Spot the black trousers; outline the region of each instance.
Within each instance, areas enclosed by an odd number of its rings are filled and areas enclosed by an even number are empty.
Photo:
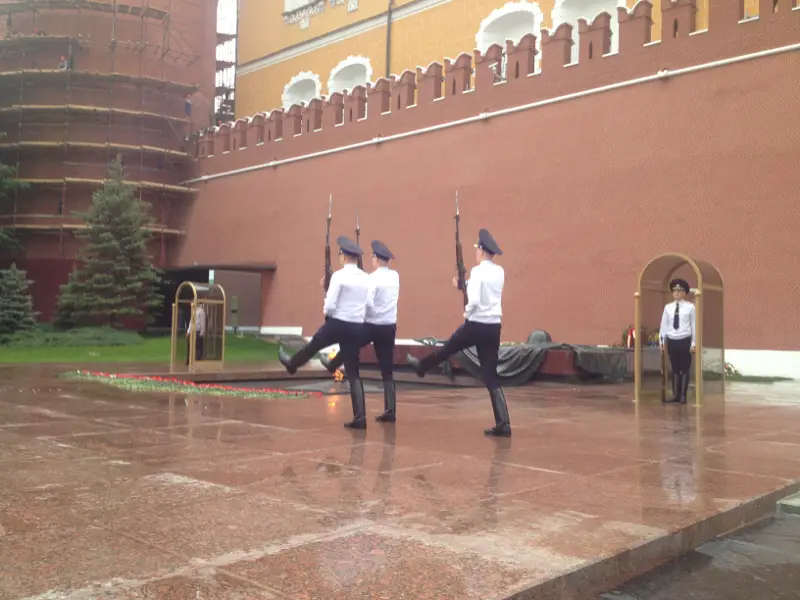
[[[195,360],[199,361],[203,359],[204,345],[204,336],[196,335],[195,356]],[[187,338],[187,351],[186,364],[189,365],[191,338],[190,334]]]
[[[675,339],[667,338],[667,349],[673,374],[689,373],[692,360],[692,355],[690,351],[691,347],[691,336],[679,339]]]
[[[321,350],[325,347],[336,344],[340,344],[340,351],[345,367],[348,380],[352,382],[360,379],[359,366],[359,355],[363,330],[363,323],[353,323],[330,318],[319,328],[307,345],[293,356],[290,363],[293,368],[298,368],[306,363]]]
[[[361,340],[360,347],[364,347],[372,343],[378,360],[383,382],[389,382],[393,381],[394,350],[395,347],[397,324],[385,325],[381,325],[365,323],[363,327],[363,332]],[[330,369],[335,370],[342,366],[344,359],[341,350],[330,362]]]
[[[487,389],[491,391],[502,387],[497,374],[497,366],[501,332],[501,324],[487,324],[474,322],[466,320],[451,336],[444,345],[420,361],[421,368],[426,371],[442,362],[457,352],[475,346],[480,363],[482,379]]]

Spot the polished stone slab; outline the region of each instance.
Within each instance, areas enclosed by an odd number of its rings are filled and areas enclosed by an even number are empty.
[[[166,393],[136,394],[97,384],[59,379],[57,367],[0,367],[0,598],[141,598],[392,599],[587,598],[774,510],[777,501],[800,488],[800,384],[731,385],[728,400],[697,407],[631,403],[631,387],[624,384],[586,386],[545,384],[506,391],[515,435],[498,441],[481,435],[493,415],[485,391],[465,389],[400,389],[397,425],[380,425],[372,419],[383,410],[380,393],[368,396],[369,430],[352,432],[341,427],[352,416],[348,395],[276,400]]]

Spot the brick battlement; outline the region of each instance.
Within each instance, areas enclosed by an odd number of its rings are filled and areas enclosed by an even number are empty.
[[[537,70],[537,37],[530,33],[515,44],[507,40],[505,50],[499,45],[490,46],[485,53],[476,51],[411,71],[325,98],[311,100],[308,105],[262,113],[222,125],[197,136],[194,153],[199,160],[197,176],[219,174],[230,170],[293,158],[463,119],[497,110],[547,100],[670,71],[800,43],[800,0],[760,0],[760,16],[744,20],[743,0],[710,0],[708,30],[695,30],[696,6],[694,0],[663,0],[661,41],[650,42],[652,4],[643,0],[629,10],[618,8],[619,51],[609,55],[612,16],[604,12],[589,22],[580,18],[577,33],[569,23],[541,33],[541,65]],[[579,45],[578,62],[571,63],[571,49],[574,43]],[[505,78],[499,76],[504,52],[507,64]],[[669,78],[665,77],[662,85],[669,85]]]

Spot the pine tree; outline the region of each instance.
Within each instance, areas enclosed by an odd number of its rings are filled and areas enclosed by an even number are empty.
[[[163,299],[158,290],[160,275],[153,265],[147,248],[151,233],[145,229],[152,221],[149,216],[147,204],[136,198],[131,187],[122,182],[122,161],[119,156],[110,166],[109,177],[102,189],[93,192],[91,210],[81,215],[88,227],[80,236],[86,240],[78,255],[78,269],[71,274],[68,283],[61,287],[57,320],[60,325],[86,325],[95,324],[116,325],[122,317],[147,317],[150,310],[160,305]]]
[[[16,178],[16,169],[12,166],[0,163],[0,215],[6,215],[13,211],[13,195],[15,190],[24,189],[28,187],[27,183],[19,182]],[[0,252],[14,250],[18,250],[21,248],[9,228],[0,224]]]
[[[27,279],[27,275],[25,271],[17,268],[15,263],[7,269],[0,270],[0,339],[18,332],[32,329],[36,323],[37,314],[33,309],[32,297],[29,292],[29,286],[34,282]]]

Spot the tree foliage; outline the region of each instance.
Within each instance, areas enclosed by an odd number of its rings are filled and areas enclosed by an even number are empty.
[[[15,191],[28,188],[28,184],[17,180],[16,175],[16,168],[6,164],[0,163],[0,216],[11,214],[14,209],[13,203],[15,199]],[[15,238],[10,228],[5,223],[0,223],[0,252],[18,250],[22,248]]]
[[[16,264],[12,264],[9,268],[0,270],[0,340],[22,331],[30,330],[35,327],[37,314],[33,309],[32,297],[29,292],[29,288],[33,281],[28,280],[26,272],[17,268]]]
[[[148,317],[150,310],[160,305],[163,299],[158,290],[161,274],[153,267],[148,245],[151,233],[145,228],[152,223],[147,205],[136,197],[131,187],[123,183],[121,158],[117,157],[110,167],[109,177],[103,188],[93,193],[90,211],[81,215],[88,227],[79,235],[86,240],[78,254],[78,269],[71,274],[68,283],[60,288],[57,322],[62,326],[104,324],[115,326],[125,317]]]

